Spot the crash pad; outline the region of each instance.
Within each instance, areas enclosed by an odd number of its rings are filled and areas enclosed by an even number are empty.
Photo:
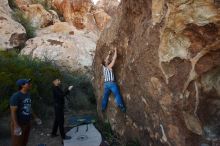
[[[73,128],[65,134],[68,136],[71,136],[71,139],[69,140],[64,140],[64,146],[100,146],[101,142],[102,142],[102,138],[100,133],[95,127],[92,123],[91,124],[87,124],[78,126]]]

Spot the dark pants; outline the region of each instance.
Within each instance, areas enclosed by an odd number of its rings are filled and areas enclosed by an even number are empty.
[[[57,132],[59,126],[59,128],[60,134],[62,138],[65,138],[64,127],[64,108],[60,107],[55,107],[55,118],[53,126],[52,134],[55,135]]]
[[[30,132],[31,123],[30,125],[30,123],[24,124],[19,124],[20,128],[21,126],[22,131],[22,135],[20,136],[18,136],[14,135],[14,126],[12,121],[11,124],[11,128],[12,142],[12,146],[25,146],[27,145]]]

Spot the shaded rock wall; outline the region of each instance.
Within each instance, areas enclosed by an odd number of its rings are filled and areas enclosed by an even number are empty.
[[[219,127],[220,106],[219,102],[220,74],[220,19],[219,5],[211,0],[173,0],[169,1],[165,0],[122,0],[117,17],[109,28],[103,32],[98,42],[94,62],[94,73],[95,77],[94,82],[98,97],[98,111],[100,111],[100,107],[103,91],[102,69],[101,62],[112,46],[118,47],[118,59],[115,68],[114,68],[123,97],[127,107],[127,114],[122,114],[115,105],[112,97],[108,106],[107,115],[113,129],[128,140],[138,138],[143,146],[158,146],[162,145],[183,146],[196,146],[207,140],[214,140],[218,139],[219,135],[218,131]]]

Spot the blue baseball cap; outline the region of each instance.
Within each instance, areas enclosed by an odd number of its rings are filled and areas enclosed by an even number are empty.
[[[16,85],[19,87],[26,84],[31,82],[31,79],[20,79],[16,81]]]

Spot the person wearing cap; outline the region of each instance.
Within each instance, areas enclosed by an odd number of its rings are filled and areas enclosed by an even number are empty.
[[[57,134],[58,126],[59,128],[60,134],[62,139],[70,139],[72,138],[66,135],[65,136],[64,127],[64,110],[65,100],[65,96],[69,94],[73,87],[74,86],[69,86],[66,90],[62,90],[60,86],[61,84],[61,83],[60,79],[56,78],[58,79],[53,80],[53,85],[52,87],[54,100],[55,104],[54,105],[55,113],[55,117],[52,131],[51,136],[52,138],[58,136]]]
[[[31,105],[31,97],[29,92],[31,88],[31,80],[29,79],[20,79],[18,80],[17,80],[16,84],[18,87],[18,91],[11,96],[10,101],[11,118],[12,120],[11,125],[12,145],[13,146],[26,146],[28,142],[29,134],[30,133],[31,121],[31,120],[33,116],[35,120],[38,125],[39,125],[42,123],[40,119],[32,112]]]

